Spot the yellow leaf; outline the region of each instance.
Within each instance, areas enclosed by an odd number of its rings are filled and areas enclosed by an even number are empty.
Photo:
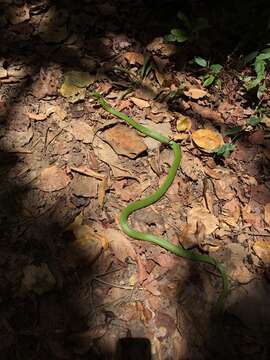
[[[218,148],[224,144],[222,136],[218,133],[210,129],[200,129],[192,133],[192,139],[197,146],[202,150],[208,153],[212,153],[216,151]]]
[[[182,116],[177,120],[176,127],[177,131],[181,132],[190,130],[192,126],[192,122],[191,121],[188,117]]]

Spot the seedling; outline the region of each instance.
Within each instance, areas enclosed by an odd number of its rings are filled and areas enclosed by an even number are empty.
[[[202,17],[194,18],[192,19],[187,17],[183,12],[179,11],[177,14],[177,16],[180,21],[180,26],[171,30],[170,34],[165,36],[164,39],[169,42],[172,42],[183,43],[189,40],[192,40],[198,37],[199,32],[205,29],[209,28],[208,22],[206,18]]]
[[[203,77],[203,86],[208,87],[213,84],[217,86],[219,89],[221,86],[221,82],[219,78],[218,79],[219,75],[223,68],[222,65],[218,64],[211,64],[210,66],[210,62],[201,57],[196,56],[194,59],[195,63],[203,68],[207,71],[205,75]]]
[[[240,77],[240,79],[244,81],[244,85],[247,91],[249,92],[253,90],[256,90],[257,97],[260,99],[266,89],[266,77],[267,71],[270,66],[270,48],[266,48],[260,52],[256,51],[246,56],[244,60],[244,64],[252,63],[256,74],[256,76],[248,76]]]
[[[225,158],[229,157],[232,151],[234,150],[235,146],[234,144],[230,143],[226,143],[222,145],[216,152],[217,155],[219,156],[223,156]]]

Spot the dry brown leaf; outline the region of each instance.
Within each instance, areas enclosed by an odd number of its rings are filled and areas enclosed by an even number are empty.
[[[60,74],[59,72],[53,69],[49,69],[45,71],[42,67],[40,71],[40,76],[38,80],[32,85],[32,94],[39,99],[43,98],[47,96],[54,96],[57,94],[58,90]]]
[[[264,116],[263,117],[261,120],[262,124],[263,122],[267,128],[270,128],[270,117]]]
[[[189,97],[190,97],[195,100],[201,99],[202,98],[206,96],[208,96],[208,95],[207,91],[201,89],[195,88],[191,88],[187,91],[184,91],[184,94]]]
[[[224,144],[221,134],[217,133],[217,132],[210,129],[200,129],[192,133],[192,138],[195,144],[202,150],[208,153],[212,153],[216,151],[218,148]]]
[[[114,254],[117,258],[119,260],[123,262],[125,262],[126,258],[129,257],[135,261],[136,261],[137,257],[137,255],[133,247],[131,242],[123,233],[118,230],[111,228],[107,228],[104,233],[106,237],[109,241],[110,246]]]
[[[199,222],[203,224],[205,228],[205,234],[208,235],[212,234],[217,228],[219,223],[218,219],[206,209],[204,207],[200,206],[196,206],[188,211],[187,218],[187,223],[191,225],[193,228],[193,232],[195,235],[197,228],[198,224],[197,223]]]
[[[222,209],[222,213],[221,220],[225,222],[227,224],[232,227],[236,227],[239,219],[240,217],[240,206],[239,202],[237,198],[233,198],[233,199],[225,203],[225,204]]]
[[[78,257],[78,261],[83,260],[87,261],[88,263],[92,263],[99,255],[104,247],[104,244],[108,243],[107,239],[100,233],[96,232],[94,227],[86,224],[75,226],[74,225],[72,230],[75,237],[75,241],[71,244],[69,249],[70,251],[70,257],[74,258],[75,263]]]
[[[265,223],[266,222],[269,226],[270,224],[270,203],[267,203],[264,208]]]
[[[83,121],[79,120],[71,120],[69,126],[64,129],[69,132],[73,135],[76,140],[81,141],[84,143],[88,144],[92,143],[94,135],[93,129],[87,124]]]
[[[144,63],[144,58],[143,54],[136,52],[127,52],[123,54],[123,56],[131,65],[140,64],[138,65],[143,65]]]
[[[251,198],[260,204],[265,205],[268,203],[270,203],[270,191],[264,184],[260,184],[260,185],[251,186]]]
[[[170,123],[166,122],[160,123],[155,123],[152,121],[148,119],[146,119],[142,121],[141,124],[155,131],[160,133],[169,138],[171,138],[173,134]],[[145,137],[144,139],[144,143],[147,145],[148,149],[152,150],[156,149],[160,147],[160,142],[150,137]]]
[[[230,200],[234,198],[235,196],[235,192],[234,188],[237,183],[237,178],[230,174],[226,174],[224,173],[222,178],[218,180],[214,179],[213,178],[214,189],[215,187],[215,192],[217,196],[220,200]]]
[[[41,190],[45,192],[51,192],[63,189],[64,188],[69,184],[71,180],[69,176],[66,172],[66,171],[54,165],[49,167],[42,170],[36,182],[36,186]]]
[[[81,176],[76,175],[78,176],[74,176],[73,181],[72,179],[71,189],[73,193],[77,196],[89,197],[92,198],[97,196],[98,188],[98,182],[95,178],[91,177]]]
[[[19,24],[25,22],[25,21],[30,19],[29,6],[26,4],[22,6],[13,6],[9,5],[8,12],[7,10],[9,21],[14,25]]]
[[[243,261],[247,254],[246,250],[245,249],[241,244],[237,243],[232,243],[228,244],[226,249],[225,264],[229,275],[232,279],[241,283],[247,283],[252,279],[252,275],[248,270],[244,264]]]
[[[254,242],[253,249],[258,257],[263,261],[266,266],[269,266],[270,264],[270,241],[258,240]]]
[[[39,295],[41,295],[52,290],[55,286],[56,285],[56,281],[53,275],[49,269],[47,264],[43,263],[38,266],[34,265],[27,265],[23,270],[24,276],[22,280],[22,287],[23,289],[27,289],[28,291],[32,291]]]
[[[147,150],[147,146],[145,144],[143,140],[134,129],[129,128],[126,126],[121,124],[117,124],[113,127],[108,129],[103,132],[103,137],[105,141],[109,143],[112,148],[120,155],[124,155],[130,158],[135,158],[142,153]]]
[[[249,204],[242,208],[242,214],[243,220],[248,226],[252,226],[255,229],[260,232],[263,227],[262,213],[261,215],[260,213],[260,209],[258,205],[254,202],[250,202]]]
[[[148,101],[134,97],[130,97],[129,99],[139,108],[142,109],[150,107],[150,103]]]
[[[186,152],[185,152],[183,157],[181,165],[181,169],[184,174],[189,177],[193,180],[195,181],[204,177],[204,173],[203,166],[201,162],[198,158],[193,156]]]
[[[94,152],[97,157],[98,158],[109,165],[112,171],[114,176],[117,177],[123,178],[124,177],[134,177],[128,170],[123,168],[120,162],[118,157],[111,147],[105,142],[98,137],[96,136],[94,139],[93,144]]]

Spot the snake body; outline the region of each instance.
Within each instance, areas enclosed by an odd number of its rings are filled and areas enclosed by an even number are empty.
[[[91,94],[96,98],[103,109],[127,123],[141,133],[154,139],[165,145],[170,146],[174,153],[174,160],[163,183],[155,192],[148,196],[132,203],[123,209],[120,215],[120,225],[124,233],[132,238],[149,242],[157,245],[176,255],[193,261],[206,263],[214,266],[218,271],[222,277],[223,285],[216,304],[218,311],[222,311],[224,308],[224,302],[229,290],[229,284],[226,272],[222,264],[212,257],[204,254],[199,254],[185,249],[181,246],[176,246],[166,239],[155,235],[134,230],[129,226],[128,221],[129,216],[134,212],[149,206],[158,201],[167,191],[173,182],[181,162],[182,154],[179,145],[165,136],[136,122],[134,119],[110,106],[98,91]]]

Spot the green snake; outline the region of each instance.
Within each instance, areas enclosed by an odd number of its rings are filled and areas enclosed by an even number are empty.
[[[185,249],[181,246],[177,246],[168,241],[167,239],[148,233],[137,231],[131,228],[128,223],[128,219],[131,214],[136,211],[147,207],[158,201],[167,191],[173,182],[181,162],[182,155],[180,147],[177,143],[157,132],[144,126],[143,126],[127,115],[112,108],[98,92],[95,91],[90,94],[95,97],[104,110],[124,121],[141,133],[154,139],[165,145],[170,146],[174,153],[174,159],[165,180],[159,188],[155,192],[148,196],[132,203],[123,209],[120,215],[120,225],[124,233],[132,238],[149,242],[157,245],[176,255],[193,261],[206,263],[214,266],[218,271],[222,277],[223,285],[222,289],[216,304],[218,311],[223,311],[224,307],[224,302],[229,291],[229,284],[226,272],[222,264],[212,257],[204,254],[199,254]]]

